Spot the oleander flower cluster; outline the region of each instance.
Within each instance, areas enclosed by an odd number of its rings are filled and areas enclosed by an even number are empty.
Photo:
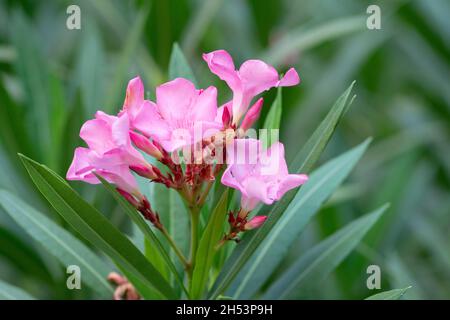
[[[238,239],[241,232],[260,227],[266,221],[266,216],[257,216],[250,218],[252,211],[260,204],[270,205],[279,200],[288,191],[305,183],[309,177],[303,174],[289,174],[286,163],[283,143],[276,142],[266,149],[260,140],[246,137],[247,132],[259,118],[263,104],[263,98],[256,99],[261,93],[275,87],[295,86],[301,81],[297,73],[292,67],[281,77],[273,67],[260,60],[247,60],[237,70],[231,56],[225,50],[218,50],[202,55],[212,73],[227,83],[232,93],[232,99],[218,107],[216,86],[198,89],[189,79],[177,78],[156,87],[156,101],[146,99],[143,81],[138,77],[129,81],[123,106],[117,115],[110,115],[98,110],[93,119],[85,122],[80,131],[80,136],[88,146],[76,148],[73,160],[67,174],[68,180],[79,180],[92,184],[100,183],[98,176],[115,185],[119,193],[158,229],[165,233],[165,229],[157,213],[153,210],[149,201],[139,189],[135,174],[144,177],[153,183],[159,183],[178,192],[195,215],[204,205],[211,187],[218,178],[224,186],[240,191],[240,208],[228,215],[229,231],[223,237],[222,242]],[[191,223],[199,223],[192,219]]]

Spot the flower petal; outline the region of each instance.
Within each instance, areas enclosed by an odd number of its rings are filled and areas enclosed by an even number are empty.
[[[307,182],[308,178],[308,176],[304,174],[290,174],[283,178],[278,187],[278,189],[276,195],[277,200],[279,200],[284,194],[290,190],[295,188]]]
[[[217,88],[211,86],[206,89],[202,91],[198,92],[198,95],[194,103],[194,105],[190,106],[189,116],[191,120],[196,121],[214,121],[217,114]]]
[[[174,124],[178,122],[182,122],[186,120],[186,115],[189,114],[191,103],[195,102],[197,98],[197,91],[193,83],[183,78],[177,78],[161,85],[156,90],[156,103],[160,114],[168,123]]]
[[[66,175],[66,180],[80,180],[84,181],[88,183],[95,184],[99,183],[98,179],[94,175],[89,176],[88,174],[79,173],[85,171],[90,172],[93,168],[89,162],[89,153],[91,152],[88,148],[80,147],[76,147],[73,160]]]
[[[292,86],[296,85],[300,83],[300,79],[298,74],[294,68],[290,68],[283,77],[283,78],[279,80],[276,86],[282,86],[280,87],[288,86]]]
[[[278,81],[278,73],[275,68],[271,66],[260,60],[246,60],[242,65],[239,70],[239,74],[243,84],[245,95],[251,96],[252,98],[258,94],[271,88],[277,85]]]
[[[140,131],[144,134],[149,137],[154,137],[158,141],[170,138],[170,131],[169,127],[167,123],[161,116],[158,111],[156,104],[150,101],[145,100],[136,117],[132,122],[132,127]]]
[[[236,90],[241,87],[241,83],[237,72],[234,65],[233,60],[229,53],[224,50],[217,50],[203,55],[203,59],[207,62],[208,66],[213,73],[217,75],[220,79],[224,80],[232,90]]]
[[[111,129],[109,124],[101,119],[93,119],[85,122],[81,128],[80,133],[80,137],[86,142],[90,149],[95,151],[101,154],[102,153],[106,152],[112,148],[114,148],[114,144],[112,140]]]
[[[126,96],[123,107],[123,111],[126,111],[130,113],[132,118],[134,118],[139,109],[139,108],[144,100],[144,87],[141,78],[138,76],[129,81],[126,92]]]

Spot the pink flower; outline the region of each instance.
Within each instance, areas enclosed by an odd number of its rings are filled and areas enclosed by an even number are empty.
[[[218,50],[207,54],[203,54],[203,58],[207,63],[211,71],[227,83],[233,92],[232,108],[233,118],[233,124],[237,125],[240,119],[246,111],[252,99],[257,95],[264,91],[268,90],[273,87],[284,86],[292,86],[297,84],[301,81],[296,71],[292,68],[287,71],[283,78],[279,79],[278,72],[271,66],[260,60],[246,60],[237,71],[232,58],[225,50]]]
[[[244,212],[248,212],[254,209],[260,201],[270,206],[274,201],[278,201],[286,192],[303,184],[307,181],[308,177],[303,174],[289,174],[284,157],[284,146],[278,142],[274,143],[271,147],[266,150],[262,150],[262,145],[259,140],[251,139],[236,139],[233,144],[227,148],[227,160],[228,166],[223,175],[221,181],[225,185],[234,188],[240,191],[242,195],[241,200],[241,207]]]
[[[95,119],[87,121],[82,127],[80,131],[80,136],[87,144],[89,148],[80,147],[76,149],[73,161],[68,171],[67,176],[67,180],[81,180],[93,184],[101,183],[94,174],[94,172],[100,175],[108,181],[116,185],[117,187],[134,195],[140,197],[136,181],[129,168],[131,166],[151,168],[140,153],[131,145],[131,141],[129,135],[129,119],[126,113],[118,117],[109,115],[99,111],[95,114]]]
[[[222,124],[215,121],[217,113],[217,92],[216,88],[211,86],[204,90],[197,90],[191,82],[183,78],[179,78],[161,85],[156,89],[156,104],[147,100],[143,100],[141,105],[138,99],[127,105],[132,105],[123,109],[134,115],[131,121],[132,127],[145,135],[154,139],[168,152],[172,152],[182,147],[190,145],[209,137],[221,129]],[[137,92],[140,92],[139,86],[136,85]],[[138,94],[130,96],[138,96]],[[138,109],[135,113],[134,109]]]

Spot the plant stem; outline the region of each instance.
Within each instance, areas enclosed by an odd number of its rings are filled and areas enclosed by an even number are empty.
[[[191,209],[191,245],[190,252],[191,250],[190,265],[190,269],[191,275],[195,265],[195,261],[198,245],[198,235],[199,219],[200,211],[199,207],[195,206],[194,205]]]
[[[188,269],[190,265],[186,258],[184,256],[180,249],[178,247],[173,239],[168,232],[166,228],[162,226],[163,227],[159,228],[168,241],[170,245],[173,249],[175,253],[178,257],[182,263],[185,269]]]
[[[212,181],[208,181],[207,185],[204,191],[201,195],[198,201],[198,206],[202,207],[211,189],[214,184],[215,181],[213,179]]]

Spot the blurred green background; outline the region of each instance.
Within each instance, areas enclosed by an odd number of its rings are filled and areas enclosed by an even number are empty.
[[[52,211],[31,182],[17,156],[18,151],[48,166],[64,176],[73,155],[74,148],[82,143],[78,137],[79,127],[99,109],[113,114],[122,107],[127,81],[138,74],[143,78],[149,97],[153,97],[155,86],[168,80],[167,70],[173,43],[179,42],[202,88],[212,83],[219,88],[221,104],[231,96],[227,87],[209,72],[201,57],[201,53],[223,48],[231,53],[237,65],[249,58],[260,58],[272,64],[282,73],[291,65],[297,69],[302,79],[300,86],[284,89],[281,141],[285,143],[288,156],[293,156],[306,140],[340,94],[355,80],[357,97],[322,158],[322,162],[350,148],[369,136],[374,138],[372,145],[349,180],[344,183],[293,246],[277,272],[282,272],[293,259],[317,242],[360,215],[386,202],[392,203],[390,209],[360,245],[318,290],[315,298],[359,299],[374,293],[366,288],[366,267],[375,263],[382,268],[382,290],[412,286],[405,298],[448,299],[450,295],[450,3],[446,0],[377,1],[334,0],[259,0],[81,1],[24,1],[0,0],[0,188],[9,190],[68,229],[56,213]],[[0,209],[0,280],[24,288],[38,298],[63,299],[93,297],[88,289],[70,291],[66,289],[66,270],[35,242]],[[116,224],[127,230],[128,220],[102,188],[76,183],[71,183]],[[370,3],[381,7],[382,30],[368,30],[366,9]],[[68,30],[66,9],[72,3],[81,8],[81,30]],[[266,94],[264,115],[275,95],[274,90]]]

